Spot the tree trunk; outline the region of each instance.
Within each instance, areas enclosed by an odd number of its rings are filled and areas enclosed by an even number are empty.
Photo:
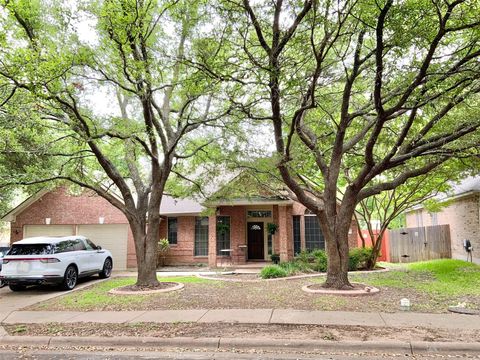
[[[351,289],[352,287],[348,279],[349,256],[348,235],[348,227],[344,236],[343,231],[336,231],[334,237],[326,237],[326,251],[328,260],[327,273],[327,277],[323,286],[327,288],[342,289]]]
[[[327,271],[327,277],[323,287],[337,289],[351,289],[353,288],[348,279],[349,257],[349,253],[348,234],[350,229],[355,207],[355,202],[353,197],[346,194],[340,206],[338,204],[335,196],[325,197],[325,211],[322,211],[317,214],[320,222],[320,226],[324,235],[326,244],[326,251],[328,260]]]
[[[157,245],[159,238],[159,232],[151,231],[152,226],[150,223],[148,227],[148,233],[147,230],[146,221],[130,223],[134,239],[136,254],[138,273],[136,285],[139,286],[155,286],[159,284],[156,273],[157,265]]]

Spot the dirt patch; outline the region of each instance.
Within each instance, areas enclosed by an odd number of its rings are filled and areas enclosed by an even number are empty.
[[[407,297],[412,302],[411,311],[439,313],[446,313],[449,306],[463,302],[467,302],[470,308],[480,308],[480,296],[470,296],[466,297],[440,296],[439,294],[424,292],[409,288],[402,289],[384,286],[378,286],[381,291],[367,298],[359,296],[346,297],[318,294],[312,294],[302,291],[302,287],[316,282],[321,283],[321,278],[283,281],[259,282],[238,282],[214,281],[203,283],[187,283],[183,290],[146,296],[138,301],[116,301],[115,295],[103,296],[102,301],[92,301],[81,307],[77,305],[89,290],[82,290],[29,307],[25,310],[98,311],[192,309],[271,308],[309,310],[335,310],[373,312],[377,311],[386,312],[398,312],[400,308],[400,299]],[[94,293],[90,293],[90,297],[95,298],[99,297]],[[369,284],[365,279],[363,283]]]
[[[331,288],[327,288],[322,284],[316,284],[303,286],[302,290],[308,293],[339,296],[361,296],[372,295],[378,293],[379,289],[374,287],[365,285],[366,284],[351,283],[352,287],[350,287],[339,290]]]
[[[102,337],[123,336],[148,336],[165,338],[178,337],[206,337],[245,338],[249,337],[283,339],[344,341],[353,340],[358,341],[385,340],[408,341],[415,339],[420,341],[471,342],[480,342],[480,332],[464,330],[464,331],[440,329],[412,328],[399,328],[352,326],[293,325],[275,325],[239,324],[223,323],[209,324],[187,323],[164,324],[150,323],[116,324],[76,323],[66,324],[50,323],[48,324],[27,324],[5,325],[5,329],[10,335],[45,336],[98,336]]]
[[[171,288],[177,285],[179,283],[171,282],[161,282],[157,285],[145,286],[132,285],[124,286],[116,289],[127,292],[141,292],[153,290],[162,290]]]

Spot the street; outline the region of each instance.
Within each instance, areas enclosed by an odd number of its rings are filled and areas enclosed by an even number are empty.
[[[176,352],[156,351],[107,351],[103,352],[99,351],[69,350],[53,350],[22,349],[18,350],[0,350],[0,360],[65,360],[103,360],[112,359],[119,360],[136,359],[183,360],[310,360],[314,359],[319,360],[348,360],[352,359],[365,360],[408,359],[422,360],[449,359],[480,359],[480,355],[476,356],[475,355],[465,356],[452,354],[436,355],[430,355],[380,354],[376,355],[355,353],[345,354],[334,354],[274,353],[205,352],[200,351],[196,352],[187,352],[180,350]]]

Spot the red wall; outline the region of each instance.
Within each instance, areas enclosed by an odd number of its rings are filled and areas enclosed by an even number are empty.
[[[376,260],[381,261],[389,262],[390,260],[389,242],[388,235],[388,231],[386,231],[383,236],[382,241],[382,245],[380,255],[378,259]],[[372,245],[371,237],[369,236],[369,232],[366,230],[362,230],[363,237],[365,238],[365,243],[366,247],[371,247]],[[358,247],[362,247],[362,241],[360,235],[358,235]],[[378,234],[378,231],[375,231],[374,234]]]

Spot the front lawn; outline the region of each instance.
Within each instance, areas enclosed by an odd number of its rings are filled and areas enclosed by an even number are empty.
[[[393,312],[399,311],[399,302],[401,298],[409,298],[412,303],[412,311],[423,312],[446,312],[448,306],[464,302],[471,308],[480,308],[480,266],[457,260],[437,260],[426,262],[392,266],[390,272],[382,272],[350,275],[350,280],[380,287],[381,293],[366,297],[344,297],[304,293],[300,288],[305,285],[323,281],[323,277],[294,280],[288,280],[253,282],[232,282],[207,280],[193,277],[160,278],[159,281],[175,281],[186,283],[183,290],[169,293],[146,295],[131,295],[125,296],[108,294],[109,289],[135,283],[135,278],[117,278],[35,305],[27,310],[67,310],[71,311],[193,309],[250,308],[286,308],[312,310],[374,311]]]

